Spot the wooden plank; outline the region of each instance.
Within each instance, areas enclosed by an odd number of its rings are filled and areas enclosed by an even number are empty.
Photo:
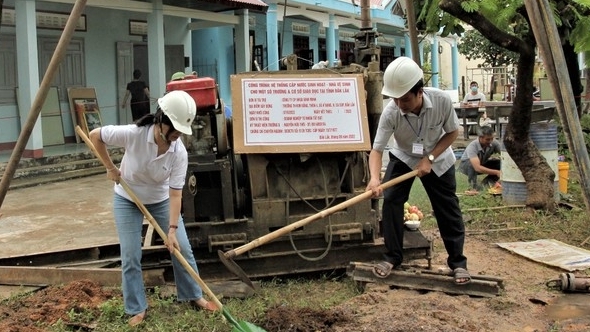
[[[121,286],[121,268],[71,268],[49,267],[24,267],[0,266],[0,284],[9,285],[17,285],[38,286],[55,285],[69,283],[77,280],[88,279],[98,282],[102,286]],[[143,271],[143,279],[147,287],[163,285],[165,283],[164,276],[164,269],[152,269]]]
[[[500,278],[488,276],[472,275],[472,280],[469,284],[463,285],[456,285],[453,281],[453,276],[447,273],[439,273],[432,271],[418,269],[401,271],[393,270],[388,277],[380,278],[373,274],[374,265],[360,262],[351,262],[346,273],[356,281],[364,283],[370,282],[373,283],[381,283],[402,288],[413,289],[437,291],[452,294],[467,295],[483,297],[494,297],[501,294],[503,283]]]

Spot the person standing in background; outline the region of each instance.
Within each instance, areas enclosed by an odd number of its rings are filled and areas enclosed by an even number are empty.
[[[132,115],[132,119],[134,122],[141,118],[145,115],[150,113],[150,107],[149,100],[150,92],[148,87],[144,81],[140,80],[142,74],[139,69],[135,69],[133,73],[133,80],[127,84],[125,96],[123,101],[122,108],[125,108],[128,100],[129,96],[131,96],[130,106]]]

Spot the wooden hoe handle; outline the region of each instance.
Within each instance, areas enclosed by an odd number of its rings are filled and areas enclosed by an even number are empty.
[[[365,192],[354,197],[348,200],[327,209],[283,227],[276,230],[239,247],[228,251],[224,255],[228,258],[233,259],[233,258],[278,238],[291,232],[316,220],[324,218],[336,212],[349,207],[364,200],[372,197],[372,191],[365,191]],[[410,172],[390,180],[380,185],[379,188],[386,189],[394,185],[416,176],[418,173],[417,169]]]
[[[167,234],[162,229],[147,209],[129,186],[121,177],[119,183],[124,189],[144,215],[150,224],[167,244],[168,241]],[[206,294],[207,294],[220,310],[224,310],[222,304],[215,295],[194,270],[178,250],[174,247],[173,254],[192,277],[200,286]],[[76,125],[76,131],[93,153],[101,162],[102,164],[106,166],[104,161],[101,158],[93,144],[80,127]]]

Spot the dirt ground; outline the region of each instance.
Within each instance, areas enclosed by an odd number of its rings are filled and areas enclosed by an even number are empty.
[[[474,237],[468,237],[465,250],[468,259],[469,269],[472,274],[492,275],[503,279],[505,286],[505,293],[493,298],[481,298],[464,295],[458,296],[437,292],[403,289],[393,289],[386,285],[367,284],[364,293],[330,311],[308,312],[299,312],[287,309],[277,309],[278,313],[270,312],[267,318],[277,323],[271,331],[312,331],[343,332],[360,331],[381,332],[440,331],[449,332],[462,331],[493,332],[590,331],[590,317],[589,294],[568,294],[547,288],[546,282],[558,278],[562,270],[548,267],[513,254],[503,249]],[[443,248],[438,248],[434,261],[435,267],[444,267],[446,256]]]
[[[534,262],[498,247],[482,236],[468,234],[465,247],[470,273],[495,276],[504,279],[505,291],[501,295],[491,298],[450,295],[440,292],[403,289],[390,289],[387,285],[367,284],[363,293],[334,308],[327,310],[297,309],[286,306],[268,310],[264,324],[258,324],[269,332],[358,332],[421,331],[534,332],[573,332],[590,331],[590,293],[566,294],[560,291],[550,290],[545,285],[547,281],[557,279],[564,271]],[[58,225],[68,230],[68,238],[62,243],[53,243],[51,248],[68,249],[78,247],[80,239],[89,238],[77,235],[74,230],[89,232],[85,227],[71,227],[89,222],[106,238],[102,241],[116,240],[109,215],[111,185],[102,176],[47,185],[42,188],[28,188],[9,193],[3,208],[3,226],[0,230],[0,256],[29,249],[32,253],[44,250],[31,241],[47,231],[39,225],[59,230]],[[12,307],[0,301],[0,332],[40,332],[34,322],[54,323],[60,319],[67,321],[68,312],[83,309],[98,310],[99,305],[114,295],[91,281],[80,280],[61,287],[49,287],[22,298]],[[446,254],[436,230],[422,230],[426,235],[433,238],[435,247],[433,261],[434,269],[445,266]],[[64,207],[57,198],[66,193],[71,203]],[[91,201],[92,212],[79,217],[81,208],[89,209],[85,201]],[[57,216],[47,213],[57,206],[61,208]],[[30,201],[32,195],[40,195],[44,200]],[[65,214],[75,216],[65,219]]]
[[[268,312],[263,326],[267,331],[336,332],[369,331],[374,332],[399,331],[496,331],[500,332],[567,331],[590,331],[590,308],[587,303],[589,294],[570,294],[548,289],[545,284],[549,280],[556,279],[563,271],[545,266],[528,260],[475,237],[468,237],[465,251],[468,257],[470,272],[501,277],[505,282],[505,293],[492,298],[481,298],[405,289],[391,289],[387,285],[367,284],[363,293],[330,310],[297,309],[286,307],[274,308]],[[98,305],[114,295],[109,291],[102,289],[92,282],[83,280],[60,287],[49,287],[23,299],[18,307],[0,306],[0,331],[36,332],[40,330],[33,325],[37,320],[52,323],[61,318],[67,320],[68,311],[83,308],[98,309]],[[434,267],[443,266],[446,258],[443,250],[435,247]]]

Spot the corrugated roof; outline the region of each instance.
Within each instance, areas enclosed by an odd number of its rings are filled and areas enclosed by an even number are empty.
[[[235,2],[249,4],[264,7],[268,7],[268,6],[265,2],[258,0],[226,0],[231,2],[231,1]]]
[[[224,11],[230,9],[239,9],[243,8],[251,10],[263,11],[264,12],[268,9],[268,5],[261,0],[203,0],[199,1],[191,0],[164,0],[164,4],[172,6],[201,10],[205,10],[216,12]]]

